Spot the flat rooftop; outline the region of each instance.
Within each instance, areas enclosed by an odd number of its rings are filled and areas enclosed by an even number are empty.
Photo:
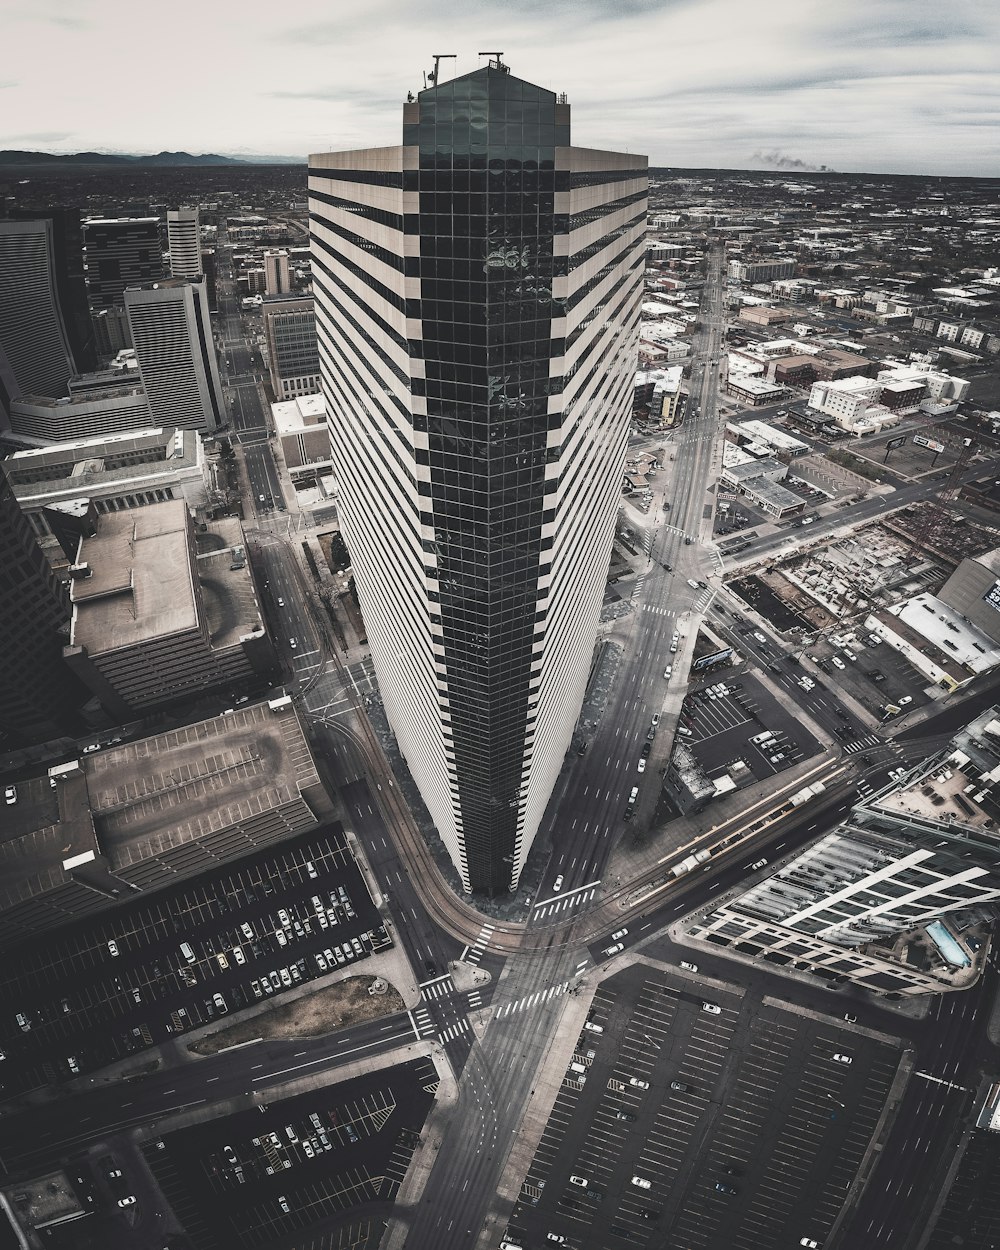
[[[302,789],[318,783],[318,775],[301,725],[291,705],[274,712],[266,702],[91,755],[85,764],[91,806],[100,846],[115,868],[162,852],[165,848],[192,841],[298,798]]]
[[[190,523],[185,502],[177,500],[99,516],[97,534],[82,541],[80,559],[91,567],[91,576],[74,580],[71,585],[73,612],[71,644],[85,647],[91,655],[132,646],[162,635],[193,629],[198,625],[189,545]]]
[[[111,872],[130,869],[129,880],[135,880],[137,865],[174,848],[260,817],[301,799],[306,790],[311,811],[323,790],[299,717],[290,703],[273,708],[267,701],[170,731],[80,756],[77,768],[51,786],[47,775],[17,783],[18,804],[6,809],[0,839],[0,912],[63,886],[72,879],[63,863],[88,852],[107,857]]]

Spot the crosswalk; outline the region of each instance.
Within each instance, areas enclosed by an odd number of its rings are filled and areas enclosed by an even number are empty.
[[[640,608],[644,611],[667,617],[674,617],[678,615],[675,610],[666,608],[656,605],[643,603]]]
[[[570,986],[570,982],[566,981],[544,991],[540,991],[509,1004],[505,1004],[497,1010],[494,1018],[499,1019],[517,1014],[525,1010],[538,1006],[554,997],[566,993]]]
[[[410,1014],[411,1022],[418,1037],[427,1037],[436,1034],[436,1027],[426,1008],[418,1005]]]
[[[884,741],[876,733],[871,733],[862,738],[851,742],[844,746],[844,751],[849,754],[855,753],[869,747],[875,746],[880,744]]]
[[[482,1007],[482,998],[479,990],[474,990],[468,994],[469,1009],[474,1011]]]
[[[466,1019],[461,1019],[441,1032],[438,1036],[442,1042],[454,1040],[461,1035],[470,1031],[471,1027]]]
[[[435,980],[421,984],[421,998],[426,1001],[446,997],[456,992],[456,987],[449,973]]]
[[[540,919],[548,915],[551,916],[576,905],[580,903],[588,901],[594,897],[597,887],[541,905],[536,905],[533,919]]]
[[[474,965],[478,964],[486,950],[496,926],[484,924],[476,940],[471,946],[467,945],[459,959]]]

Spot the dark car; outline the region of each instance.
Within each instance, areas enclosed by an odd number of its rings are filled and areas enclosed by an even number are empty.
[[[641,755],[644,759],[649,756],[651,749],[651,744],[648,740],[643,745],[641,751]]]

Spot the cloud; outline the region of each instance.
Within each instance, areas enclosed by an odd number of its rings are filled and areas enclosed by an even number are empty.
[[[38,131],[34,132],[25,132],[12,137],[20,141],[41,142],[59,142],[69,139],[73,136],[73,132],[61,131]]]
[[[135,0],[42,0],[41,16],[23,0],[11,0],[5,27],[5,65],[38,64],[39,21],[47,21],[45,72],[8,86],[0,119],[0,146],[12,146],[2,129],[28,117],[39,133],[59,133],[73,120],[72,140],[81,146],[133,151],[168,149],[231,151],[246,147],[279,153],[397,143],[407,91],[420,91],[436,50],[459,54],[441,68],[449,78],[483,65],[479,49],[502,49],[513,74],[570,97],[574,142],[584,146],[644,152],[656,166],[745,167],[750,152],[776,170],[781,160],[842,170],[991,175],[1000,156],[1000,127],[991,133],[1000,98],[1000,5],[963,0],[948,6],[936,0],[809,0],[753,6],[742,0],[439,0],[366,0],[365,5],[330,5],[328,0],[300,0],[284,8],[258,0],[171,0],[171,22],[198,29],[200,46],[226,49],[209,69],[178,59],[168,40],[148,40],[136,57]],[[169,110],[147,86],[158,80],[176,83]],[[93,64],[114,65],[114,74],[94,75]]]

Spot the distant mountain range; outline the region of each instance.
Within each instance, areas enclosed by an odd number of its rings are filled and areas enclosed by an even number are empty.
[[[0,150],[0,166],[30,166],[59,164],[97,166],[162,167],[219,166],[269,164],[305,164],[304,158],[264,155],[252,155],[237,157],[214,154],[193,154],[186,152],[160,152],[154,155],[110,154],[90,151],[70,154],[58,154],[34,151]]]

